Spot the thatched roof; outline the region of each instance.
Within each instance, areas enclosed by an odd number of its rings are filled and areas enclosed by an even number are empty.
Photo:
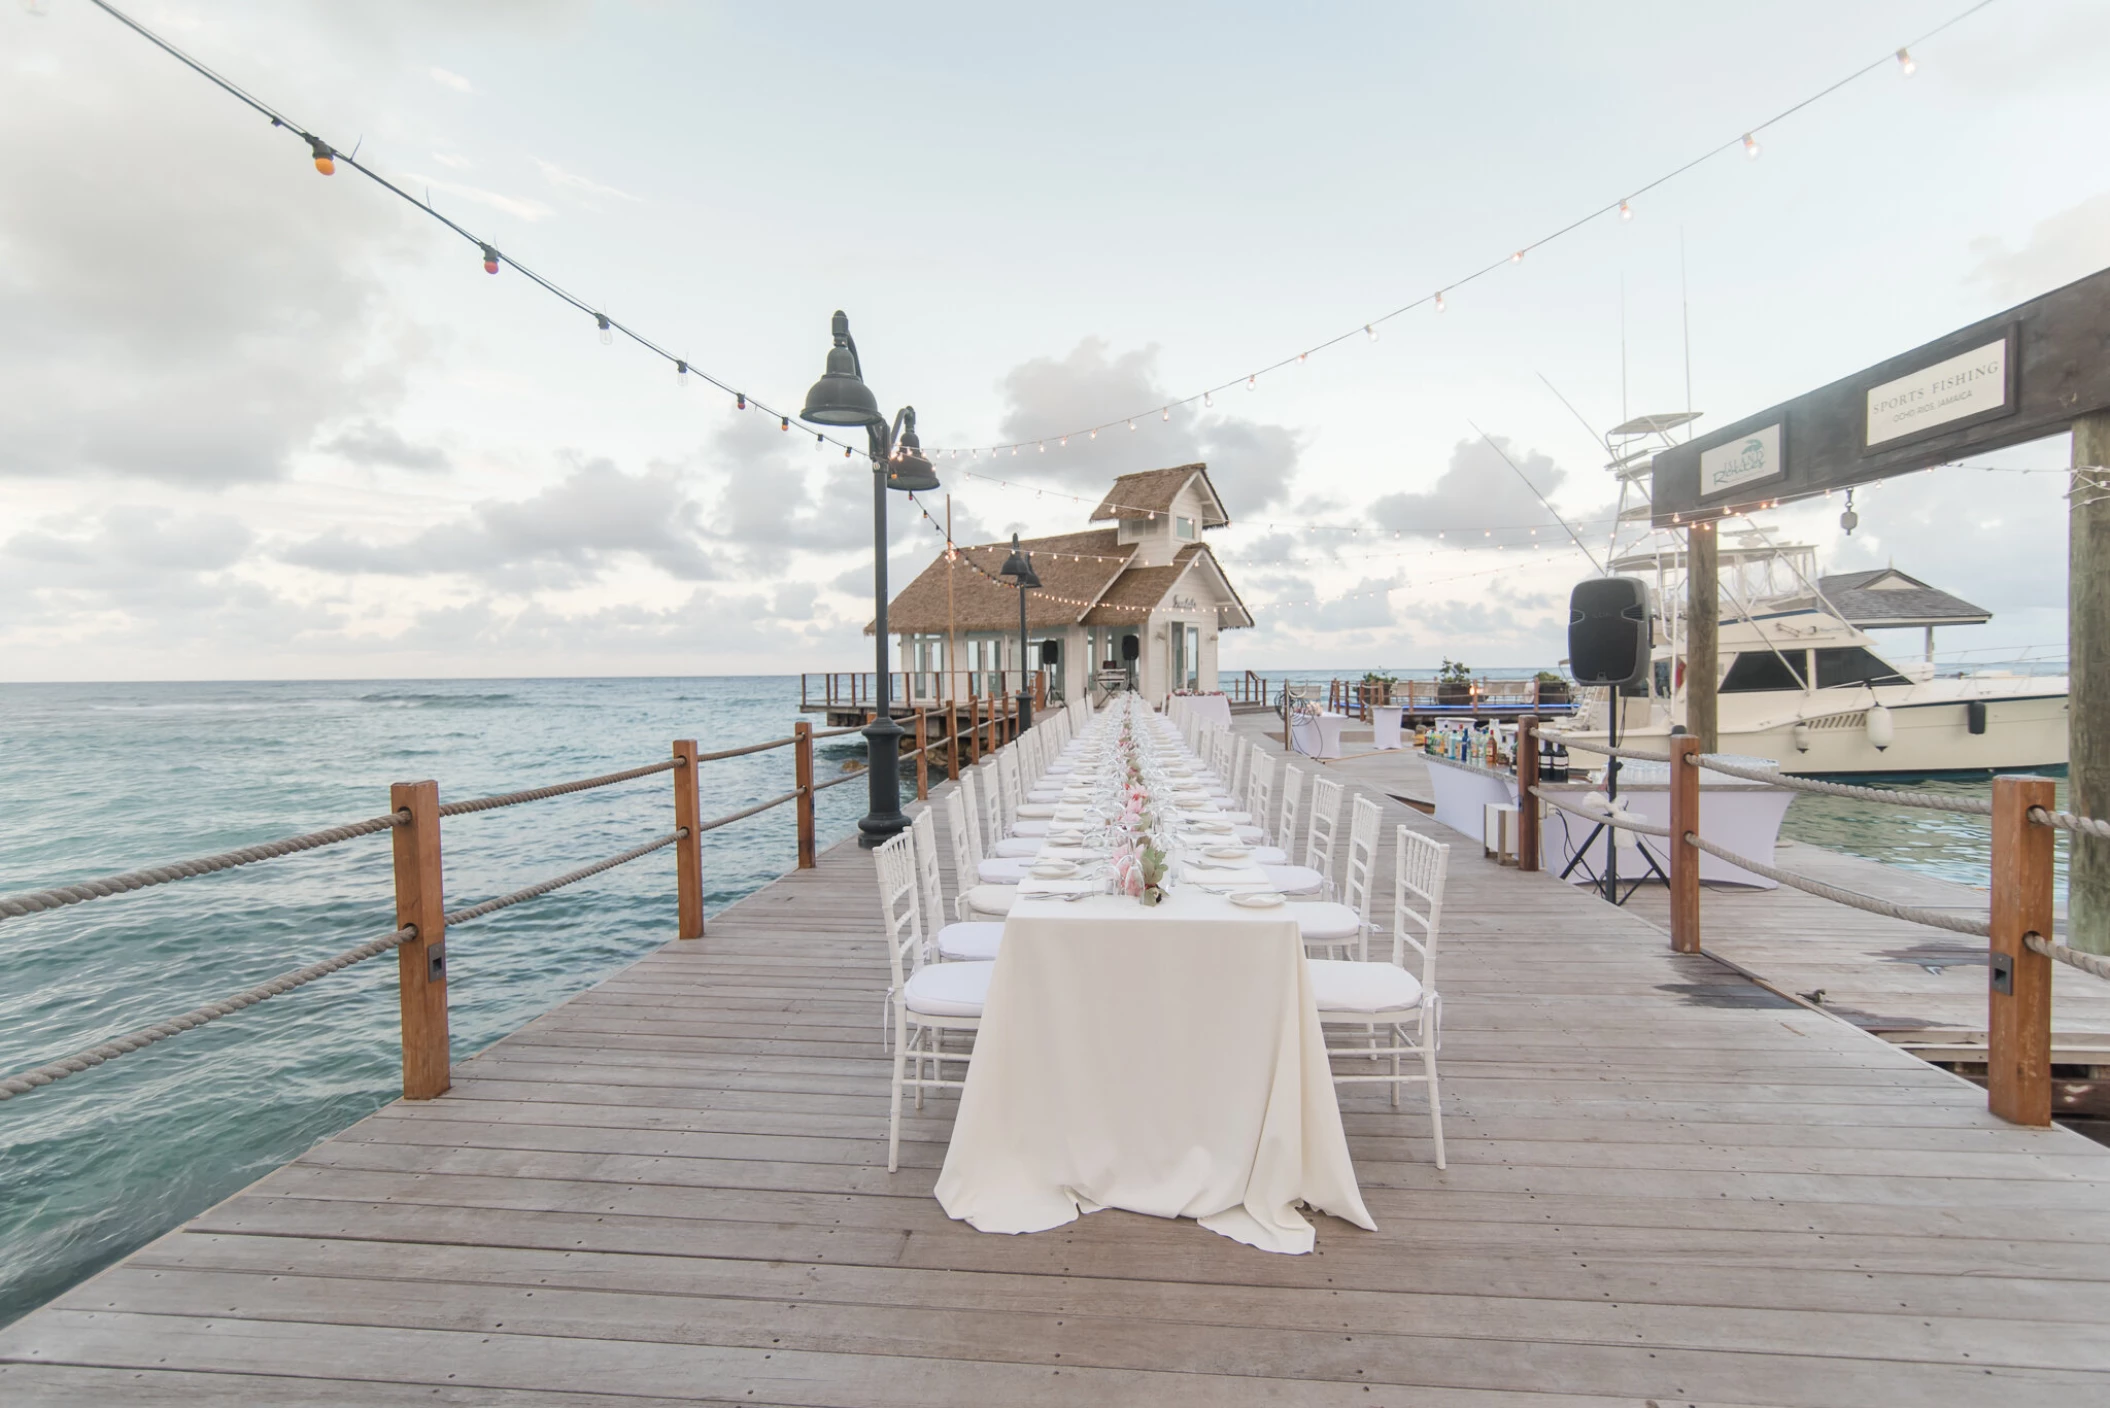
[[[1198,476],[1203,502],[1201,526],[1205,529],[1229,525],[1229,519],[1202,463],[1121,475],[1091,516],[1093,522],[1129,518],[1140,518],[1168,512],[1179,494]]]
[[[1051,628],[1075,624],[1121,574],[1137,549],[1117,543],[1117,529],[1103,529],[1021,541],[1043,586],[1026,594],[1029,626]],[[949,562],[942,553],[893,599],[889,607],[889,632],[942,632],[948,629],[948,576],[952,587],[952,623],[960,630],[1017,629],[1019,593],[1007,580],[993,581],[968,565],[968,561]],[[995,575],[1011,552],[1009,542],[959,548],[960,555]]]

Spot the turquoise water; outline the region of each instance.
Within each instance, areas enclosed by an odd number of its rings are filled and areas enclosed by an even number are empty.
[[[0,894],[236,847],[387,811],[390,782],[435,777],[445,801],[588,776],[664,759],[675,737],[696,737],[707,750],[788,735],[796,717],[797,678],[750,678],[0,686]],[[4,1323],[376,1109],[399,1089],[395,959],[388,955],[0,1105],[0,1323]],[[0,924],[0,1073],[20,1070],[227,994],[394,928],[389,840],[385,835]],[[458,1061],[674,935],[673,855],[669,850],[452,931],[448,944],[453,1052]],[[621,851],[672,829],[671,779],[665,775],[445,823],[446,902],[454,909]],[[788,805],[704,835],[707,904],[714,911],[791,868],[795,821]],[[702,789],[707,818],[790,790],[791,749],[704,765]],[[822,843],[851,834],[866,790],[852,783],[817,797]],[[819,744],[816,770],[824,780],[864,754],[856,735]]]
[[[1789,805],[1781,835],[1984,889],[1989,885],[1991,849],[1990,817],[1906,808],[1830,796],[1800,795]],[[1904,782],[1877,780],[1869,785],[1934,795],[1991,799],[1990,781],[1929,780]],[[2055,893],[2062,903],[2066,894],[2068,837],[2060,832],[2055,853]],[[2055,779],[2058,810],[2067,807],[2066,778]]]

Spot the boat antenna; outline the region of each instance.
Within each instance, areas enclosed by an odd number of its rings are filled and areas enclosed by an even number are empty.
[[[1687,276],[1685,230],[1681,223],[1679,230],[1680,242],[1681,320],[1683,344],[1687,420],[1685,426],[1687,442],[1692,438],[1693,408],[1692,373],[1689,308],[1689,286]]]
[[[1608,456],[1616,456],[1609,435],[1600,435],[1575,406],[1558,389],[1543,372],[1534,372]],[[1621,526],[1626,507],[1626,498],[1629,486],[1628,481],[1622,478],[1618,504],[1613,523],[1608,536],[1607,553],[1608,561],[1615,555]],[[1624,341],[1622,336],[1622,373],[1624,385]],[[1608,569],[1601,569],[1608,575]]]
[[[1526,485],[1554,519],[1564,530],[1579,549],[1583,551],[1595,569],[1602,575],[1610,575],[1572,526],[1567,523],[1544,495],[1500,445],[1468,417],[1468,423],[1489,447],[1495,451]]]

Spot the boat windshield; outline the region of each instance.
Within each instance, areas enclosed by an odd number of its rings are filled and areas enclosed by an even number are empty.
[[[1718,689],[1721,694],[1786,690],[1799,692],[1805,688],[1800,667],[1804,652],[1800,650],[1786,652],[1786,657],[1770,650],[1741,653],[1736,657]],[[1787,662],[1795,661],[1795,668]]]
[[[1816,680],[1819,688],[1847,687],[1865,685],[1904,685],[1910,683],[1892,667],[1862,646],[1836,648],[1821,648],[1816,651]]]

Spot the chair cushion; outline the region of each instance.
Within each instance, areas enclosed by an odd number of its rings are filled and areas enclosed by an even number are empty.
[[[919,969],[904,983],[903,1003],[909,1012],[933,1016],[980,1017],[994,966],[992,962],[931,963]]]
[[[1293,903],[1290,908],[1305,940],[1349,941],[1360,934],[1361,921],[1356,911],[1346,905],[1335,902]]]
[[[989,915],[1007,915],[1017,897],[1017,885],[984,884],[971,886],[960,898],[965,912]]]
[[[1214,819],[1228,821],[1241,825],[1246,825],[1252,823],[1252,817],[1249,811],[1220,809],[1213,815]]]
[[[1310,959],[1306,962],[1317,1007],[1322,1013],[1333,1012],[1375,1013],[1411,1009],[1419,1005],[1424,990],[1416,976],[1390,962],[1362,962]]]
[[[1046,802],[1022,802],[1016,813],[1020,818],[1049,818],[1054,814],[1056,802],[1052,801]]]
[[[1235,834],[1239,842],[1246,844],[1257,844],[1265,839],[1265,828],[1253,825],[1241,825],[1234,828]]]
[[[1284,848],[1272,846],[1253,847],[1251,859],[1254,863],[1263,866],[1289,864],[1289,854]]]
[[[994,856],[1001,858],[1013,858],[1037,856],[1044,847],[1045,841],[1039,838],[1014,837],[1001,840],[995,845]]]
[[[1014,822],[1010,829],[1012,835],[1018,837],[1030,837],[1045,836],[1050,828],[1050,819],[1022,819]]]
[[[1008,885],[1015,885],[1025,877],[1028,867],[1034,862],[1029,858],[992,858],[982,860],[978,867],[978,878],[985,883]]]
[[[1327,878],[1319,871],[1308,866],[1263,864],[1259,867],[1266,876],[1269,885],[1287,894],[1292,894],[1323,890]]]
[[[948,960],[994,961],[1001,943],[1004,926],[1002,922],[973,921],[948,924],[938,932],[937,951]]]

